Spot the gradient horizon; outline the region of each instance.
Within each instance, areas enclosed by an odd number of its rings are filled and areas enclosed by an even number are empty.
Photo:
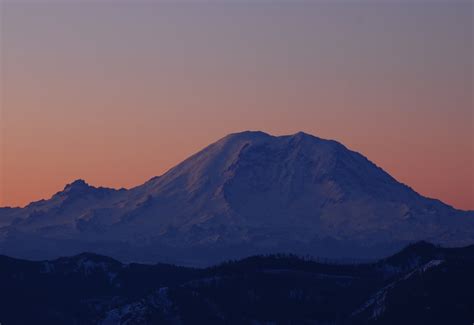
[[[127,2],[57,0],[34,3],[23,1],[5,1],[0,4],[1,105],[0,118],[0,206],[16,206],[49,197],[75,179],[84,179],[93,185],[112,187],[132,187],[160,174],[195,152],[229,133],[247,130],[260,130],[275,135],[290,134],[302,131],[324,138],[334,139],[363,154],[398,180],[410,186],[423,195],[436,198],[461,209],[474,209],[474,121],[473,84],[474,4],[470,1],[360,1],[250,2],[225,0],[204,3]]]

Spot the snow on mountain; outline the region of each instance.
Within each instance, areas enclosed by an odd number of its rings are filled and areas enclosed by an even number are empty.
[[[426,198],[396,180],[366,158],[335,141],[321,139],[301,132],[290,136],[272,136],[262,132],[243,132],[229,135],[190,157],[163,175],[152,179],[140,186],[127,190],[117,190],[93,187],[80,180],[68,185],[49,200],[32,203],[25,208],[8,211],[0,210],[0,239],[3,243],[0,252],[25,257],[43,258],[76,253],[86,250],[106,254],[126,260],[154,261],[158,259],[187,264],[206,264],[224,259],[259,253],[282,251],[331,257],[370,258],[389,254],[409,242],[423,240],[450,245],[474,244],[474,212],[456,210],[440,201]]]

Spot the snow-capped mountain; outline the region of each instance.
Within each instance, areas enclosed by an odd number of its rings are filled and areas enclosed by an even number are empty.
[[[439,201],[423,197],[407,186],[397,181],[362,155],[352,151],[335,141],[321,139],[301,132],[290,136],[272,136],[262,132],[243,132],[229,135],[205,148],[162,175],[151,179],[143,185],[127,190],[95,188],[80,180],[68,185],[50,199],[32,203],[24,208],[0,209],[0,253],[29,258],[48,258],[78,253],[86,250],[109,255],[123,260],[152,261],[156,260],[199,265],[257,253],[290,252],[338,258],[371,258],[387,255],[409,242],[424,240],[451,246],[473,244],[474,240],[474,212],[457,210]]]

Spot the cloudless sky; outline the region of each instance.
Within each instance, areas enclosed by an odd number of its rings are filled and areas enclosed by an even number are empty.
[[[0,205],[23,205],[31,201],[49,197],[76,178],[83,178],[93,185],[130,188],[162,173],[191,154],[229,133],[245,130],[262,130],[275,135],[290,134],[301,130],[321,137],[335,139],[366,156],[398,179],[424,195],[440,199],[459,208],[474,209],[473,24],[473,1],[230,1],[65,1],[20,1],[1,1],[1,62]]]

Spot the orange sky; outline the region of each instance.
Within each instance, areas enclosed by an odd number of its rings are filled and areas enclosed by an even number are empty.
[[[361,152],[396,178],[423,194],[464,209],[474,209],[473,28],[473,4],[469,1],[453,1],[449,3],[365,2],[323,4],[309,1],[304,4],[253,4],[224,0],[210,4],[165,4],[152,1],[145,3],[71,2],[40,3],[1,2],[1,115],[0,206],[14,206],[49,197],[75,178],[83,178],[92,184],[115,187],[135,186],[166,170],[206,145],[229,133],[248,129],[261,130],[278,135],[304,131],[321,137],[339,140],[351,149]]]

